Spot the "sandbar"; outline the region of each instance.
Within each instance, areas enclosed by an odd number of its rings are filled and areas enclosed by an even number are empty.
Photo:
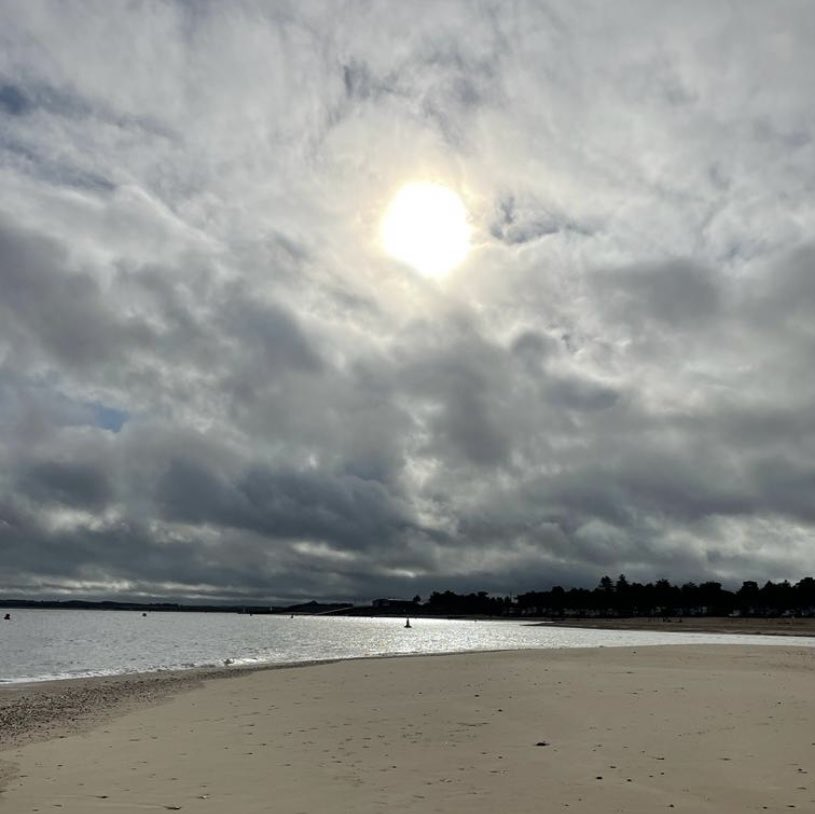
[[[633,617],[565,618],[533,623],[550,626],[621,630],[635,630],[686,633],[697,632],[712,634],[758,635],[804,637],[815,637],[815,618],[811,617],[687,617]]]

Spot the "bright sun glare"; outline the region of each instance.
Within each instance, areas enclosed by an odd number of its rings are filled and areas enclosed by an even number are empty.
[[[394,258],[408,265],[424,276],[438,278],[448,273],[464,259],[469,249],[470,241],[470,230],[465,207],[459,196],[447,187],[432,182],[414,182],[402,187],[391,202],[384,216],[381,227],[381,237],[385,251]]]

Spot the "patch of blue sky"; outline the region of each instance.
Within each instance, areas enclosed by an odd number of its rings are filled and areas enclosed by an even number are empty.
[[[0,370],[0,428],[13,426],[34,411],[42,421],[55,427],[91,426],[115,433],[119,432],[131,416],[129,412],[97,401],[82,401],[69,397],[50,381],[35,381]]]
[[[93,414],[95,425],[101,428],[115,433],[119,432],[130,417],[129,412],[98,403],[92,403],[89,405]]]

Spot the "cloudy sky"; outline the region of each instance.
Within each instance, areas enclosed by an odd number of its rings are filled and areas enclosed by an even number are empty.
[[[514,593],[557,583],[593,586],[604,572],[636,579],[796,579],[815,572],[815,59],[815,7],[806,2],[421,2],[0,0],[0,590],[3,595],[267,600],[399,596],[449,588]],[[442,279],[427,279],[384,253],[378,232],[383,212],[401,185],[419,179],[444,184],[461,196],[469,214],[473,247],[463,263]]]

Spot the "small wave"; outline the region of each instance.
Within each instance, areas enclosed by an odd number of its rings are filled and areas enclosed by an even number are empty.
[[[187,662],[171,665],[149,665],[136,669],[132,668],[85,670],[72,670],[63,672],[20,676],[8,678],[0,678],[0,685],[12,685],[40,683],[78,679],[95,678],[110,678],[120,676],[132,676],[151,673],[166,673],[197,669],[215,669],[221,667],[222,663],[207,661],[201,662]]]

